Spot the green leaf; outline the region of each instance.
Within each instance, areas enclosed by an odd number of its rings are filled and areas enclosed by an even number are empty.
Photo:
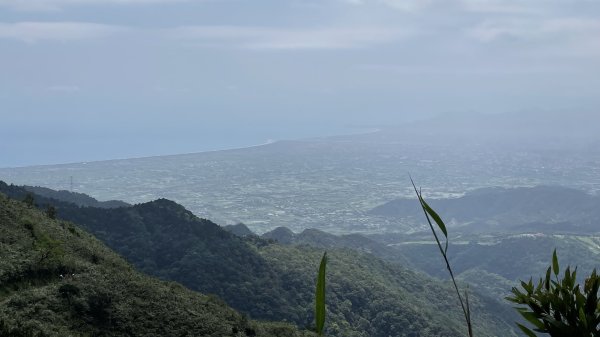
[[[522,325],[518,323],[516,323],[517,325],[527,336],[532,337],[537,337],[535,333],[529,329]]]
[[[325,306],[325,282],[327,257],[327,253],[325,252],[321,260],[317,278],[317,282],[315,296],[315,311],[316,331],[319,335],[323,335],[325,320],[326,313]]]
[[[581,324],[584,328],[587,328],[587,321],[585,313],[582,306],[581,308],[580,306],[578,313]]]
[[[556,248],[553,253],[552,264],[552,268],[555,275],[556,276],[558,276],[560,270],[559,269],[559,265],[556,250]]]
[[[528,321],[537,328],[543,330],[545,327],[542,320],[534,313],[529,311],[520,311],[520,314]]]
[[[426,211],[434,220],[438,226],[445,236],[447,239],[448,235],[447,230],[445,225],[440,216],[427,204],[423,198],[419,195],[419,198],[423,206]]]

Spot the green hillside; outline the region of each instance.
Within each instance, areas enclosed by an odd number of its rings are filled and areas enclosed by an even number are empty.
[[[469,283],[476,289],[489,294],[496,294],[496,298],[503,298],[509,294],[511,288],[520,281],[544,275],[551,252],[555,249],[561,254],[561,259],[566,264],[579,267],[580,270],[587,272],[597,267],[600,260],[600,237],[593,235],[566,235],[537,233],[537,234],[492,235],[484,236],[464,236],[456,239],[456,243],[451,244],[449,249],[452,253],[450,258],[450,262],[459,278]],[[435,252],[433,243],[416,237],[409,238],[401,235],[388,234],[384,240],[383,236],[372,236],[385,244],[391,244],[390,247],[411,261],[411,265],[433,276],[441,278],[447,278],[447,272],[443,263]]]
[[[174,202],[163,199],[126,208],[106,209],[83,207],[35,197],[39,204],[55,202],[58,216],[79,223],[142,270],[165,279],[174,280],[192,289],[217,295],[228,304],[255,319],[284,320],[303,326],[312,326],[313,291],[315,274],[323,249],[306,246],[285,246],[253,236],[240,238],[224,230],[210,221],[198,218]],[[387,263],[371,254],[350,249],[330,249],[328,271],[328,314],[327,333],[331,336],[464,336],[458,304],[449,285],[409,270],[397,263]],[[510,336],[512,324],[496,301],[484,296],[472,294],[477,336]]]
[[[130,265],[92,236],[71,223],[49,219],[44,213],[29,207],[19,201],[10,200],[0,192],[0,336],[214,336],[308,336],[313,334],[306,332],[298,332],[294,327],[283,324],[259,323],[251,321],[230,308],[221,300],[213,296],[206,296],[189,290],[176,283],[159,281],[135,271]]]

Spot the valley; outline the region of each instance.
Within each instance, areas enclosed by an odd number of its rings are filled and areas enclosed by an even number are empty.
[[[0,169],[0,177],[13,185],[0,183],[0,191],[19,201],[32,192],[40,209],[53,205],[59,218],[78,224],[132,263],[137,270],[161,279],[178,282],[190,289],[215,296],[252,319],[289,322],[301,328],[311,328],[311,300],[313,269],[324,249],[330,253],[330,336],[459,336],[461,319],[449,286],[447,272],[413,192],[408,173],[422,186],[425,197],[448,223],[450,260],[461,286],[470,287],[477,336],[518,336],[513,323],[521,319],[504,299],[520,281],[544,274],[554,248],[558,250],[562,263],[577,266],[586,273],[600,265],[600,230],[598,224],[600,204],[600,154],[594,151],[569,151],[529,146],[518,150],[509,145],[499,148],[493,143],[471,144],[456,140],[447,143],[414,141],[411,134],[402,137],[384,130],[368,134],[279,142],[251,148],[193,154],[47,166]]]
[[[109,208],[82,207],[67,201],[34,195],[37,204],[42,210],[49,205],[55,207],[57,216],[80,225],[124,257],[139,270],[164,280],[175,281],[193,290],[217,296],[227,304],[254,319],[289,322],[301,327],[311,329],[314,267],[324,249],[315,240],[323,236],[318,233],[306,237],[303,245],[284,245],[252,235],[242,238],[233,235],[208,220],[198,218],[181,206],[169,200],[162,199],[132,206]],[[327,248],[330,258],[328,277],[328,335],[365,337],[370,336],[459,336],[462,328],[458,311],[446,309],[453,307],[455,299],[448,284],[411,270],[397,259],[385,260],[351,245],[338,244],[339,237],[329,235],[330,244]],[[472,297],[476,332],[481,336],[496,336],[507,331],[513,331],[511,320],[515,317],[513,311],[505,310],[498,300],[485,294],[473,292]],[[29,193],[26,188],[0,183],[0,192],[13,199],[20,199]],[[365,237],[361,242],[375,244]]]
[[[371,234],[359,233],[333,235],[318,229],[307,229],[296,233],[282,226],[258,236],[243,224],[224,227],[237,235],[231,235],[209,220],[199,219],[180,205],[163,198],[133,206],[115,201],[105,205],[86,195],[10,185],[0,183],[0,192],[20,201],[29,193],[41,191],[43,195],[33,194],[40,209],[53,204],[59,217],[80,224],[126,258],[139,270],[163,279],[177,281],[194,290],[217,295],[230,305],[256,319],[289,321],[300,326],[311,326],[310,303],[311,271],[323,250],[329,251],[332,261],[331,272],[330,335],[335,336],[385,336],[390,333],[401,335],[430,330],[431,336],[445,335],[440,327],[460,320],[455,310],[439,321],[431,318],[418,324],[414,317],[409,328],[404,321],[390,322],[415,316],[433,317],[432,313],[452,304],[452,292],[447,283],[447,273],[429,233],[425,231]],[[592,234],[576,234],[560,217],[569,215],[554,206],[564,233],[552,233],[552,228],[539,232],[531,232],[527,224],[503,231],[495,227],[474,231],[455,223],[450,229],[450,260],[461,284],[470,286],[476,330],[480,336],[506,336],[507,330],[516,335],[512,323],[520,319],[504,299],[521,279],[543,274],[548,263],[550,250],[558,249],[563,263],[575,266],[586,272],[597,267],[600,256],[600,236]],[[552,198],[564,204],[568,199],[583,209],[595,206],[597,197],[566,188],[535,188],[497,189],[474,190],[460,198],[438,199],[431,201],[454,218],[477,224],[477,220],[461,218],[478,214],[460,210],[476,209],[482,192],[497,207],[485,209],[484,219],[492,219],[494,213],[519,215],[528,206],[518,199],[541,200]],[[398,199],[382,209],[388,211],[401,207],[410,200]],[[381,311],[375,305],[396,309],[384,310],[386,319],[382,321],[374,314]],[[411,214],[410,208],[399,215],[417,218],[418,212]],[[397,214],[391,212],[381,216],[396,218]],[[394,324],[400,324],[403,328],[395,331]],[[412,306],[421,303],[418,310]]]
[[[419,221],[406,222],[371,213],[371,209],[401,197],[412,197],[413,193],[408,176],[410,172],[428,198],[459,197],[470,191],[484,187],[508,187],[554,185],[574,188],[592,194],[600,191],[600,154],[574,151],[552,151],[533,148],[517,150],[511,148],[499,149],[481,144],[430,144],[397,137],[385,138],[382,134],[374,134],[295,141],[283,141],[253,148],[182,155],[34,167],[0,169],[0,178],[12,183],[44,186],[56,189],[70,190],[70,176],[74,180],[73,191],[91,194],[101,200],[118,199],[132,204],[166,197],[183,205],[197,215],[223,225],[242,222],[259,234],[283,225],[297,232],[307,228],[318,228],[333,233],[415,232],[421,230],[423,223]]]

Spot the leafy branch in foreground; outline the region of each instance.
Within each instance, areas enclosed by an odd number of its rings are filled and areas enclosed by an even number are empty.
[[[326,314],[325,303],[325,285],[326,287],[325,279],[327,259],[327,253],[325,252],[321,260],[321,261],[317,277],[317,281],[315,295],[315,315],[316,331],[319,335],[323,335],[324,330],[325,318]]]
[[[554,250],[552,264],[547,270],[545,278],[541,278],[536,286],[530,278],[529,282],[521,281],[522,290],[515,287],[511,290],[514,295],[505,299],[522,306],[516,308],[523,317],[534,326],[532,330],[518,323],[519,328],[529,337],[536,337],[535,331],[539,333],[547,333],[554,337],[591,337],[600,335],[600,303],[598,297],[598,292],[600,284],[600,278],[595,269],[590,276],[584,281],[582,293],[580,284],[576,281],[577,267],[573,272],[567,266],[563,279],[559,278],[560,268],[557,257],[556,250]],[[554,280],[551,279],[554,273]]]
[[[448,234],[446,226],[439,215],[429,206],[423,198],[421,191],[417,189],[412,177],[410,179],[415,192],[417,196],[426,218],[445,263],[458,297],[465,319],[468,331],[468,336],[473,337],[469,303],[468,300],[468,294],[465,290],[465,297],[464,301],[457,284],[451,267],[447,256],[448,244]],[[443,247],[435,229],[432,224],[431,219],[433,219],[444,236],[445,240],[445,244]]]

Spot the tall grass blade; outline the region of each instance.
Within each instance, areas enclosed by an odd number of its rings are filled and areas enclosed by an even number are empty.
[[[468,332],[469,336],[473,336],[471,320],[471,315],[469,297],[468,292],[468,288],[465,292],[466,312],[466,320],[468,328]]]
[[[412,185],[419,200],[420,204],[438,247],[446,265],[446,267],[449,273],[462,309],[468,329],[468,333],[469,337],[473,337],[469,303],[464,301],[455,279],[454,274],[449,262],[447,254],[449,240],[446,227],[440,216],[426,203],[422,196],[422,193],[417,188],[411,176],[409,175]],[[433,218],[445,237],[445,248],[443,248],[435,229],[434,228],[430,218]],[[466,293],[465,296],[469,296]]]

